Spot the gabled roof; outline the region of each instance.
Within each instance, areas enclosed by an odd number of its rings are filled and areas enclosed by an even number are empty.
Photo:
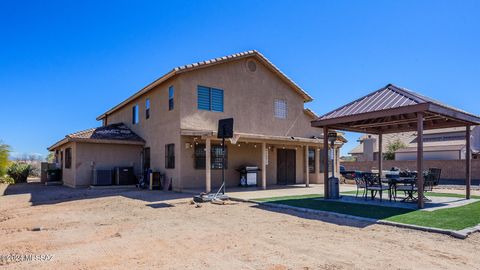
[[[73,133],[65,136],[66,137],[48,148],[49,152],[60,146],[68,142],[73,142],[71,141],[80,142],[109,143],[132,144],[137,144],[141,145],[145,144],[145,140],[128,128],[125,124],[121,123],[116,123],[105,126],[94,128],[89,129]]]
[[[312,126],[321,127],[327,126],[336,129],[375,134],[382,133],[390,133],[410,131],[415,131],[417,122],[416,115],[423,112],[425,118],[424,130],[430,129],[456,127],[480,124],[480,117],[470,113],[446,105],[433,99],[424,96],[406,89],[398,87],[392,84],[388,85],[361,98],[347,104],[324,115],[312,122]]]
[[[273,72],[294,89],[298,94],[302,96],[305,102],[309,102],[313,100],[311,96],[300,87],[271,62],[262,54],[255,50],[252,50],[243,52],[221,57],[199,62],[194,63],[177,67],[145,87],[108,111],[96,118],[99,120],[121,108],[133,100],[146,93],[158,85],[175,76],[182,73],[192,71],[200,68],[204,68],[223,63],[250,57],[254,57],[262,63]]]

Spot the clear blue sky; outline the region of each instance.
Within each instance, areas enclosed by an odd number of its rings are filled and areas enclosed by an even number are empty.
[[[480,114],[480,96],[478,88],[480,73],[480,1],[275,1],[162,1],[1,1],[0,6],[0,70],[1,116],[0,139],[12,146],[15,152],[47,154],[47,147],[68,133],[100,125],[94,118],[176,66],[251,49],[258,49],[316,99],[306,106],[321,114],[390,83],[414,90],[476,114]],[[348,134],[349,143],[344,148],[344,154],[355,145],[358,134]]]

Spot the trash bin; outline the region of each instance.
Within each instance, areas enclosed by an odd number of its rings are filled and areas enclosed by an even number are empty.
[[[56,182],[61,181],[61,177],[62,173],[61,169],[51,169],[47,170],[47,182]]]

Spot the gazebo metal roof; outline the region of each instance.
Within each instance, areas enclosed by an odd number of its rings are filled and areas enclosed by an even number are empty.
[[[470,144],[471,126],[480,125],[480,117],[452,107],[427,97],[394,85],[388,85],[363,97],[345,105],[322,116],[312,122],[312,127],[322,127],[325,135],[329,129],[334,129],[364,133],[378,134],[379,156],[382,157],[382,141],[383,134],[417,131],[418,140],[417,147],[417,172],[424,172],[423,157],[424,148],[423,143],[423,130],[445,128],[466,127],[466,198],[470,199],[471,171],[471,155]],[[419,173],[417,178],[418,196],[418,208],[424,208],[423,184],[424,185],[423,173]],[[324,184],[326,198],[331,197],[329,190],[328,160],[324,159]],[[328,139],[324,136],[324,147],[325,155],[328,156]],[[379,177],[381,177],[383,158],[378,158]]]
[[[451,127],[460,127],[468,125],[480,125],[480,117],[453,107],[444,104],[440,102],[411,91],[396,86],[392,84],[388,85],[363,97],[345,105],[322,116],[312,122],[312,126],[319,127],[327,126],[330,128],[363,133],[380,134],[404,132],[417,130],[417,113],[424,112],[424,130]]]

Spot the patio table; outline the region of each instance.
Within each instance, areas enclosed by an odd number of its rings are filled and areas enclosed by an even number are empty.
[[[410,185],[413,187],[416,182],[416,178],[410,177],[389,177],[387,174],[387,177],[382,179],[382,182],[387,183],[388,183],[390,189],[389,192],[390,201],[393,195],[395,201],[397,193],[396,189],[398,184],[403,184]],[[401,200],[404,202],[408,200],[415,201],[416,199],[417,198],[413,197],[413,190],[414,192],[413,188],[412,191],[407,191],[407,197]]]

